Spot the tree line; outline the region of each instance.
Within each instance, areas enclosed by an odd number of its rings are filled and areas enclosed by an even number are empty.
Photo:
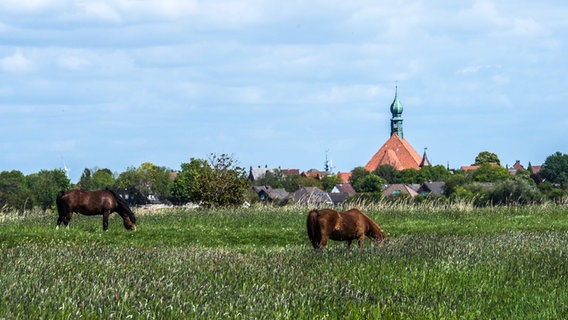
[[[399,183],[406,184],[421,184],[428,181],[440,181],[445,183],[443,195],[418,196],[413,200],[419,202],[429,198],[438,201],[468,201],[477,206],[495,205],[532,204],[537,204],[549,201],[563,203],[568,195],[568,155],[558,152],[548,157],[538,173],[534,172],[530,162],[527,169],[518,169],[512,175],[508,168],[502,167],[498,155],[484,150],[477,156],[473,165],[478,167],[474,170],[450,170],[440,165],[429,167],[424,167],[419,170],[414,169],[396,170],[391,166],[386,165],[378,167],[375,171],[370,172],[359,166],[353,170],[350,181],[355,190],[362,196],[375,200],[381,198],[382,185]]]
[[[183,204],[191,202],[206,206],[228,206],[257,201],[258,197],[251,189],[251,185],[268,185],[274,188],[282,188],[292,192],[303,186],[315,186],[328,192],[337,184],[343,182],[337,175],[329,175],[319,179],[295,175],[284,175],[279,169],[254,182],[249,181],[246,170],[238,165],[234,157],[224,154],[211,154],[208,159],[191,158],[188,163],[183,163],[177,171],[148,162],[143,163],[137,167],[130,167],[120,173],[114,173],[108,168],[85,169],[77,183],[72,185],[63,169],[45,170],[28,175],[16,170],[0,172],[0,211],[10,210],[23,211],[36,207],[43,209],[53,208],[58,191],[74,188],[86,190],[95,190],[110,188],[120,191],[133,204],[143,204],[154,201],[162,203]],[[473,171],[451,170],[440,165],[425,167],[419,170],[407,169],[398,171],[389,165],[381,166],[371,173],[360,166],[353,169],[350,182],[357,193],[356,198],[381,199],[384,186],[393,183],[418,184],[428,181],[445,181],[445,193],[435,200],[451,201],[460,200],[472,201],[477,205],[489,205],[532,204],[547,201],[563,202],[568,194],[568,155],[558,152],[548,157],[537,175],[530,164],[526,170],[519,170],[512,176],[508,169],[501,166],[499,159],[494,153],[484,151],[477,156],[474,164],[480,167]],[[423,197],[417,197],[417,201],[422,201]]]

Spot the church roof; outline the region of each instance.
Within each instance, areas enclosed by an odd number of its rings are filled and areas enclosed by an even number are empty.
[[[397,170],[410,169],[408,168],[418,169],[422,159],[419,155],[407,141],[401,138],[396,134],[392,134],[391,136],[368,162],[365,166],[365,169],[369,171],[373,171],[380,166],[385,165],[391,165]]]

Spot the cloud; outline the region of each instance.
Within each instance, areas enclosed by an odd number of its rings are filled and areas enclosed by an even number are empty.
[[[531,18],[517,18],[512,20],[511,26],[509,31],[510,35],[525,36],[531,37],[538,36],[545,34],[544,28],[534,20]]]
[[[58,7],[67,4],[68,0],[3,0],[0,4],[0,8],[10,12],[23,13],[30,13],[37,12],[51,8]]]
[[[87,17],[92,19],[101,21],[114,22],[118,23],[122,21],[120,14],[110,5],[103,2],[84,2],[77,5],[83,10],[83,12]]]
[[[466,74],[466,75],[470,74],[475,74],[479,73],[484,70],[498,69],[501,67],[490,65],[470,65],[458,71],[458,73],[462,74]]]
[[[91,65],[91,61],[87,58],[83,56],[70,54],[71,55],[62,55],[57,58],[58,65],[65,69],[73,71],[83,71]]]
[[[6,72],[11,73],[28,73],[34,69],[34,65],[32,61],[25,57],[23,53],[18,50],[14,54],[1,59],[0,60],[0,68]]]
[[[481,24],[498,25],[504,23],[505,19],[501,17],[494,3],[490,0],[476,0],[471,7],[461,11],[458,15],[458,19],[462,21],[469,22],[473,22]]]

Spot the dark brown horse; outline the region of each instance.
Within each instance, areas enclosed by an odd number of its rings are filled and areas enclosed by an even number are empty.
[[[373,240],[375,245],[387,240],[387,236],[381,227],[373,220],[358,209],[351,209],[345,212],[340,212],[330,209],[322,209],[320,210],[313,210],[309,212],[307,219],[307,230],[310,241],[314,249],[321,251],[330,239],[338,241],[346,241],[347,248],[350,247],[352,240],[357,239],[359,248],[363,248],[364,238],[366,236]]]
[[[86,215],[103,215],[103,230],[107,231],[109,217],[112,212],[117,212],[123,218],[124,228],[135,231],[136,229],[136,219],[133,213],[124,199],[112,190],[107,189],[105,190],[92,191],[74,190],[61,191],[57,196],[56,200],[59,216],[57,223],[57,229],[62,222],[67,226],[71,220],[73,212],[77,212]]]

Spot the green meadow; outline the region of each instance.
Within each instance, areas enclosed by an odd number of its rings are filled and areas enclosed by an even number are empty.
[[[157,318],[262,319],[556,319],[568,317],[568,210],[561,206],[473,208],[467,205],[442,208],[431,206],[368,206],[362,209],[378,222],[389,235],[390,242],[375,249],[368,240],[363,250],[346,250],[343,243],[331,241],[322,253],[315,252],[309,245],[305,227],[308,208],[265,208],[192,210],[177,208],[154,210],[136,209],[138,232],[125,231],[118,214],[111,217],[109,232],[102,232],[102,217],[75,215],[68,229],[55,229],[56,213],[50,212],[23,215],[4,211],[0,217],[0,319],[75,319],[82,318],[153,319]]]

